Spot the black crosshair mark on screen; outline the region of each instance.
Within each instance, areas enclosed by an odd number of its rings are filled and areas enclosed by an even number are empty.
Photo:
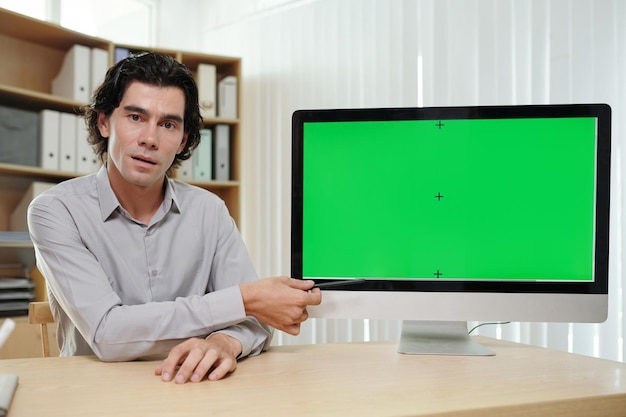
[[[433,274],[436,278],[440,278],[443,274],[438,268],[437,271]],[[439,121],[435,125],[440,131],[444,125],[445,126],[445,124],[443,124],[441,120]],[[439,191],[435,197],[439,202],[440,200],[445,197]]]

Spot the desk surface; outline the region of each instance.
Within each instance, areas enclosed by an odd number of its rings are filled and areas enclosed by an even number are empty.
[[[17,373],[20,380],[8,417],[41,416],[116,416],[213,416],[217,415],[256,416],[456,416],[575,416],[626,415],[626,364],[478,337],[479,341],[497,352],[493,357],[429,356],[398,354],[396,343],[370,343],[305,345],[273,347],[262,355],[241,361],[235,373],[223,380],[180,385],[162,382],[152,373],[157,362],[103,363],[92,357],[17,359],[0,360],[0,373]]]

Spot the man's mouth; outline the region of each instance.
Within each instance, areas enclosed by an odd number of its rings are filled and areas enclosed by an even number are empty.
[[[156,162],[148,158],[146,158],[139,156],[132,156],[132,159],[142,162],[147,163],[152,165],[156,165]]]

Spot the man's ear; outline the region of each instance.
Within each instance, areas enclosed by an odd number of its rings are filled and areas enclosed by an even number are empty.
[[[104,113],[98,113],[97,126],[100,133],[102,137],[107,138],[110,136],[110,132],[109,119]]]
[[[189,133],[187,132],[185,133],[184,134],[181,143],[178,149],[177,154],[180,154],[183,150],[188,140]]]

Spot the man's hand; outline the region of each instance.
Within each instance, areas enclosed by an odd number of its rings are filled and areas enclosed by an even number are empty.
[[[237,363],[236,357],[242,352],[241,342],[225,334],[216,333],[211,335],[207,339],[195,338],[189,339],[175,346],[164,361],[155,368],[155,375],[160,375],[163,381],[170,381],[174,379],[175,383],[199,382],[208,374],[208,380],[219,380],[236,369]],[[180,365],[178,371],[175,369]]]
[[[245,309],[247,315],[255,317],[260,321],[277,329],[293,335],[300,334],[300,324],[308,318],[306,307],[310,305],[319,305],[321,301],[321,291],[313,287],[315,281],[295,279],[283,276],[263,279],[249,283],[241,284],[240,287]]]

